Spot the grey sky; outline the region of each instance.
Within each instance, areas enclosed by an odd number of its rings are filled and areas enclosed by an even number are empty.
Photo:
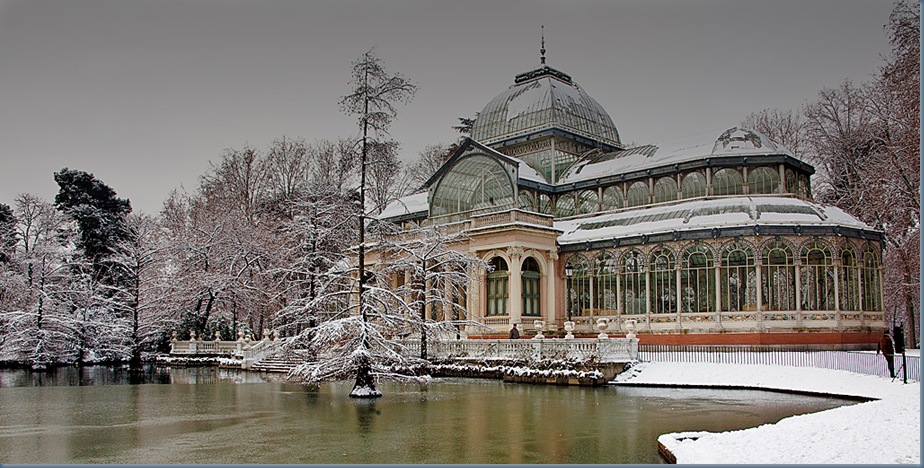
[[[657,143],[673,135],[720,134],[751,112],[766,108],[793,109],[814,98],[822,87],[836,87],[845,79],[868,81],[889,49],[884,28],[893,4],[887,0],[615,0],[611,1],[413,0],[347,0],[303,1],[243,0],[27,0],[0,0],[0,203],[11,204],[18,193],[31,192],[51,200],[57,191],[52,174],[65,166],[91,172],[133,202],[135,210],[155,214],[169,191],[180,186],[194,191],[198,178],[225,148],[251,144],[261,149],[281,135],[311,140],[355,135],[354,119],[340,113],[336,100],[348,92],[350,62],[373,45],[389,71],[402,73],[421,86],[411,104],[401,107],[391,135],[402,144],[402,159],[412,159],[425,145],[456,140],[456,116],[471,116],[512,83],[515,74],[538,66],[540,25],[545,25],[548,64],[568,73],[610,113],[624,142]]]

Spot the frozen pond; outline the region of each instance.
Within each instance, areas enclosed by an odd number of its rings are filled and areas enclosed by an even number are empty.
[[[304,464],[327,463],[659,463],[655,439],[663,433],[692,430],[722,431],[757,426],[791,416],[853,403],[846,400],[755,391],[601,387],[591,388],[506,384],[496,380],[438,379],[428,386],[381,384],[384,397],[373,402],[353,401],[347,396],[351,383],[329,384],[316,391],[280,381],[279,377],[216,368],[152,369],[130,379],[126,372],[97,366],[80,371],[72,367],[44,373],[0,369],[0,463],[300,463]]]

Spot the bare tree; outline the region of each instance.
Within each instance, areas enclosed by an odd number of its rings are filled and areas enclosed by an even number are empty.
[[[802,116],[798,113],[793,111],[785,111],[777,109],[765,109],[748,115],[742,122],[740,126],[762,133],[775,142],[784,145],[797,157],[811,160],[811,155],[805,154],[808,150],[805,139],[805,123]]]
[[[424,183],[439,170],[457,148],[455,144],[451,145],[437,144],[435,145],[427,145],[420,153],[417,160],[408,168],[408,176],[411,186],[411,190],[417,190],[423,187]]]
[[[254,223],[260,207],[260,202],[268,183],[266,163],[255,148],[246,145],[240,149],[229,148],[224,151],[221,163],[217,166],[212,164],[210,172],[203,176],[200,184],[202,193],[211,203],[223,203],[226,209],[238,210],[247,222]]]
[[[381,273],[388,277],[410,277],[409,283],[402,281],[395,291],[396,295],[403,298],[414,309],[419,311],[420,358],[428,359],[427,338],[432,334],[458,333],[460,327],[478,325],[468,320],[463,298],[468,287],[468,279],[487,269],[488,264],[476,257],[470,256],[462,250],[469,239],[462,233],[451,235],[444,234],[435,226],[418,226],[403,230],[386,222],[380,222],[375,226],[379,241],[375,248],[383,260]]]
[[[368,319],[368,311],[364,304],[365,286],[367,279],[365,268],[366,168],[369,152],[371,136],[380,137],[386,135],[389,126],[397,114],[395,103],[407,103],[416,92],[417,86],[398,74],[392,75],[387,73],[382,62],[370,49],[353,63],[351,84],[352,92],[340,100],[341,109],[347,114],[358,116],[358,121],[362,136],[361,143],[359,202],[362,212],[359,217],[359,264],[358,271],[359,289],[357,310],[365,323]],[[351,394],[358,397],[373,397],[378,395],[375,385],[375,380],[368,357],[362,357],[356,369],[356,383]],[[367,340],[372,335],[368,335],[361,342],[364,347],[371,343]]]

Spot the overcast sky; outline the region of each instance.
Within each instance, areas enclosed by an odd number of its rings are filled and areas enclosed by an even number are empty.
[[[796,109],[826,87],[836,87],[846,78],[858,83],[869,80],[889,50],[885,26],[893,4],[887,0],[611,0],[604,1],[434,0],[332,0],[318,1],[230,0],[0,0],[0,203],[12,204],[17,194],[28,192],[52,200],[57,190],[52,174],[63,166],[91,172],[133,203],[135,210],[155,215],[170,190],[183,187],[192,192],[211,161],[218,162],[223,149],[249,143],[263,150],[280,135],[311,140],[356,135],[355,119],[341,114],[336,101],[349,91],[350,62],[374,45],[390,72],[400,72],[421,86],[413,102],[401,108],[391,136],[402,144],[402,160],[412,159],[428,144],[453,142],[459,135],[451,128],[460,116],[472,116],[513,82],[514,75],[539,65],[540,25],[545,25],[548,64],[566,72],[609,112],[624,142],[657,143],[673,135],[716,134],[739,123],[747,114],[766,108]]]

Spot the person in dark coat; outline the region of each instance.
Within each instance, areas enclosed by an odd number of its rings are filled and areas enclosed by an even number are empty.
[[[890,375],[893,379],[895,377],[894,366],[894,347],[891,339],[886,332],[883,332],[883,336],[879,340],[877,348],[877,354],[882,353],[886,360]]]
[[[517,328],[517,324],[513,324],[513,325],[509,333],[509,339],[519,339],[520,335],[519,331]]]

